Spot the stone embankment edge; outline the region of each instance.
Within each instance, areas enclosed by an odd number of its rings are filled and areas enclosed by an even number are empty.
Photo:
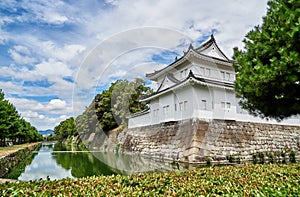
[[[220,120],[205,121],[196,119],[184,120],[186,121],[164,123],[156,125],[126,129],[121,132],[118,136],[119,143],[121,148],[121,152],[128,153],[137,153],[154,157],[164,158],[168,158],[176,161],[192,163],[216,163],[233,160],[237,159],[241,161],[251,161],[255,154],[263,154],[265,158],[267,153],[272,154],[273,158],[280,159],[282,153],[288,154],[292,151],[296,153],[295,157],[299,157],[300,145],[300,126],[294,126],[275,124],[271,124],[247,122]],[[286,160],[289,155],[284,155]]]
[[[0,157],[0,179],[0,184],[7,181],[15,181],[13,180],[5,179],[1,178],[2,177],[9,173],[12,168],[19,164],[19,162],[23,160],[34,150],[42,143],[40,142],[36,142],[38,143],[33,143],[26,147],[19,149],[14,150],[16,151],[10,152],[10,153]]]

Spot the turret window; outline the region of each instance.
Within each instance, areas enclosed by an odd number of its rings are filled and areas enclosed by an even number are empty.
[[[181,78],[186,78],[187,76],[188,69],[183,69],[185,70],[180,71]]]
[[[202,100],[201,103],[201,109],[203,110],[207,110],[207,104],[206,100]]]
[[[187,109],[187,105],[188,101],[182,101],[184,102],[179,102],[179,110],[182,111],[186,111]]]
[[[169,113],[169,105],[165,105],[167,106],[163,106],[163,111],[165,116],[167,116]]]
[[[221,102],[221,108],[224,109],[230,109],[231,107],[231,103],[229,102]]]

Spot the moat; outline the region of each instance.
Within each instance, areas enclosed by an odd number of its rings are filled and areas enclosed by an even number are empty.
[[[46,179],[57,180],[69,177],[70,178],[77,178],[89,176],[100,175],[125,174],[140,173],[154,171],[166,171],[183,169],[187,169],[194,166],[175,163],[171,161],[161,160],[135,155],[126,155],[109,152],[104,153],[102,152],[80,150],[76,148],[53,142],[49,143],[45,141],[39,149],[39,150],[32,152],[30,156],[22,163],[14,168],[6,177],[7,178],[29,181],[30,180]]]

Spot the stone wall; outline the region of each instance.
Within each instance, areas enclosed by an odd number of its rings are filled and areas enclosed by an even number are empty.
[[[19,164],[19,162],[23,160],[34,150],[40,145],[40,143],[36,143],[27,147],[16,151],[4,156],[0,158],[0,177],[2,177],[9,173],[12,168]]]
[[[291,126],[272,124],[268,124],[244,122],[217,120],[209,121],[189,120],[181,121],[163,123],[157,125],[126,129],[119,133],[117,137],[122,151],[126,153],[138,153],[154,157],[190,162],[199,162],[204,161],[208,157],[214,160],[226,160],[226,156],[238,155],[243,159],[247,160],[251,158],[251,154],[259,152],[300,151],[300,126]]]

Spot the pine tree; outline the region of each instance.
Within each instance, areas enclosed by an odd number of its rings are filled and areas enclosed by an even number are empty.
[[[242,106],[253,114],[263,117],[275,118],[279,120],[293,115],[300,114],[300,47],[299,43],[300,39],[300,0],[270,0],[268,3],[269,6],[267,14],[263,19],[263,24],[256,27],[248,33],[243,41],[245,45],[244,50],[234,49],[234,59],[238,62],[234,65],[237,73],[236,77],[235,88],[238,97],[242,98]]]

